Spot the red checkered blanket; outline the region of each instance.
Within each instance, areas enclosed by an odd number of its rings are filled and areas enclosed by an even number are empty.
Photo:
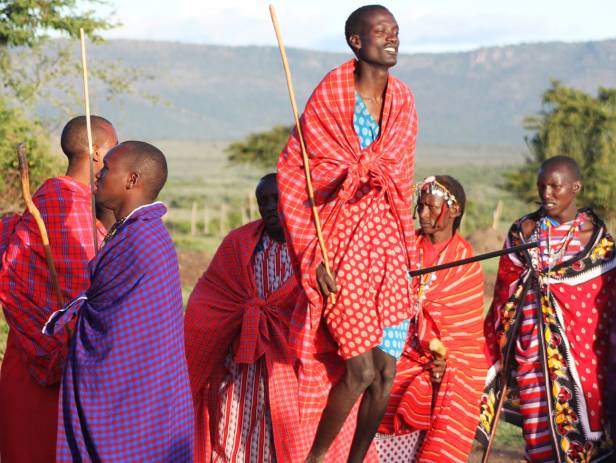
[[[301,288],[293,275],[280,288],[264,300],[258,296],[251,260],[264,229],[263,220],[258,220],[232,231],[222,242],[207,270],[198,282],[189,300],[185,321],[186,348],[190,377],[197,414],[196,461],[207,461],[209,451],[207,419],[215,420],[216,404],[207,404],[208,388],[218,388],[227,372],[223,362],[230,349],[234,349],[234,362],[251,364],[264,356],[268,369],[268,380],[270,408],[278,461],[300,461],[299,452],[306,452],[310,444],[310,435],[303,438],[298,428],[297,385],[291,353],[288,347],[288,326],[290,314]]]

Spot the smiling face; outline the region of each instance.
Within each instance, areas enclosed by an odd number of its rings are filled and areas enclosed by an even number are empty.
[[[543,210],[553,218],[562,223],[573,219],[577,212],[576,197],[581,188],[581,182],[576,177],[570,169],[563,165],[556,164],[540,169],[537,181],[538,193]]]
[[[357,33],[352,33],[349,37],[348,41],[357,57],[361,61],[376,65],[383,66],[388,68],[394,66],[397,62],[399,42],[398,34],[399,30],[398,25],[394,17],[388,10],[382,8],[378,8],[364,13],[359,21],[359,29]]]
[[[265,229],[271,237],[277,240],[281,240],[284,236],[282,227],[278,213],[278,203],[279,193],[275,176],[268,176],[258,184],[256,191],[256,197],[260,214],[265,224]]]

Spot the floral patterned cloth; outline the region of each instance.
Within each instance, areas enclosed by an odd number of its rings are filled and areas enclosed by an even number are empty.
[[[537,377],[543,382],[544,400],[547,405],[547,428],[552,448],[551,461],[566,462],[588,462],[609,461],[613,454],[612,443],[608,440],[604,402],[604,388],[607,370],[608,335],[616,303],[616,262],[614,251],[614,240],[607,234],[604,223],[590,210],[582,210],[583,220],[594,223],[594,230],[588,244],[573,256],[559,263],[555,260],[547,269],[541,257],[545,240],[540,229],[545,217],[538,211],[515,222],[509,233],[506,246],[533,240],[541,242],[539,249],[501,257],[494,300],[486,321],[486,333],[492,364],[481,406],[480,434],[487,440],[494,421],[495,409],[506,381],[515,390],[517,373],[524,365],[520,362],[518,341],[524,330],[520,327],[526,321],[523,311],[530,297],[535,298],[538,353],[538,361],[541,366],[541,374]],[[522,222],[533,220],[538,226],[527,240],[521,232]]]

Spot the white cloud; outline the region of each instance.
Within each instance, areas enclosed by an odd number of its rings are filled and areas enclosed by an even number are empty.
[[[467,1],[451,0],[391,0],[385,3],[396,16],[401,26],[402,52],[457,50],[525,41],[601,39],[616,36],[611,19],[616,16],[616,2],[605,0],[587,0],[581,9],[579,2],[547,0],[518,0],[515,4],[482,0]],[[274,45],[275,39],[266,0],[227,0],[223,2],[184,0],[166,1],[126,0],[112,0],[118,18],[124,26],[108,33],[108,37],[136,38],[236,45],[263,44]],[[275,4],[286,45],[339,51],[347,49],[343,34],[344,21],[349,13],[364,2],[342,0],[280,1]]]

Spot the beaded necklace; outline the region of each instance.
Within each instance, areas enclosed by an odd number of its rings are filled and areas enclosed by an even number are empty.
[[[575,231],[578,230],[582,222],[582,215],[578,212],[571,224],[563,240],[555,246],[552,245],[551,238],[551,228],[559,225],[555,220],[548,216],[543,217],[536,226],[535,230],[531,236],[534,241],[539,241],[544,240],[546,244],[544,249],[537,247],[531,255],[532,264],[534,268],[541,272],[539,276],[539,280],[542,287],[548,300],[551,298],[551,292],[549,276],[554,266],[558,264],[566,251],[567,247],[572,240],[574,236]],[[543,272],[547,269],[547,273]]]
[[[554,266],[558,264],[563,257],[567,248],[574,237],[574,233],[579,229],[583,220],[583,216],[578,212],[571,224],[564,238],[558,244],[554,245],[552,241],[552,228],[559,225],[549,216],[542,217],[531,236],[531,241],[546,242],[545,248],[540,247],[535,249],[532,254],[533,260],[533,266],[538,270],[543,271],[547,269],[549,273]]]
[[[119,228],[124,222],[127,218],[128,217],[123,217],[119,219],[119,220],[115,222],[106,235],[101,244],[101,248],[109,241],[113,238],[117,232]]]

